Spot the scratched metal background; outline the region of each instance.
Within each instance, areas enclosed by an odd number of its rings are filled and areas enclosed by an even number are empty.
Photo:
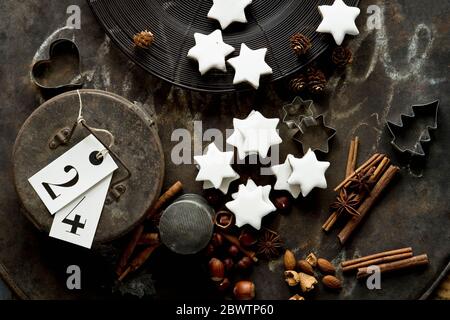
[[[336,185],[342,178],[349,139],[357,133],[362,141],[360,160],[377,151],[386,152],[402,167],[401,176],[355,234],[354,238],[344,249],[337,243],[336,232],[326,235],[319,229],[328,215],[327,207],[335,195],[328,190],[315,191],[305,200],[298,200],[293,212],[267,221],[283,234],[288,247],[293,248],[299,257],[312,251],[337,263],[342,259],[392,248],[411,245],[417,254],[427,252],[432,263],[426,270],[414,270],[383,278],[381,291],[369,291],[352,276],[344,276],[344,289],[339,295],[319,289],[311,297],[319,299],[405,299],[418,298],[440,273],[450,258],[450,202],[449,198],[450,158],[449,96],[448,69],[450,65],[449,3],[445,1],[396,0],[392,1],[361,1],[362,14],[358,20],[361,35],[350,41],[349,46],[355,54],[354,62],[345,75],[333,75],[329,81],[327,94],[316,102],[317,110],[325,113],[326,121],[338,130],[329,154],[321,157],[332,162],[328,177],[330,186]],[[11,151],[15,137],[22,123],[43,100],[39,92],[29,81],[30,64],[44,55],[49,43],[60,36],[74,38],[81,48],[83,76],[88,80],[86,87],[110,91],[145,104],[147,111],[158,114],[159,133],[168,159],[175,142],[171,142],[171,132],[177,128],[186,128],[193,133],[193,120],[203,120],[203,129],[231,127],[231,118],[245,116],[255,106],[267,116],[280,116],[280,107],[292,99],[283,82],[271,85],[265,90],[217,96],[185,91],[163,82],[145,73],[123,56],[103,33],[83,0],[30,0],[23,2],[5,0],[0,2],[0,82],[2,86],[0,93],[0,186],[0,273],[22,298],[94,298],[127,295],[152,297],[154,282],[158,298],[213,298],[207,278],[196,257],[182,258],[163,250],[158,251],[144,270],[129,282],[127,288],[116,288],[110,279],[121,242],[99,247],[91,252],[52,241],[44,234],[39,234],[20,212],[20,205],[12,183]],[[390,146],[385,119],[396,120],[411,104],[428,102],[440,98],[439,128],[433,136],[426,159],[412,164],[396,155]],[[252,276],[257,285],[257,298],[287,299],[291,294],[282,279],[282,261],[258,264]],[[193,165],[176,166],[167,160],[165,188],[179,178],[186,186],[186,192],[200,192],[200,184],[191,182],[196,171]],[[72,263],[82,267],[82,290],[74,293],[65,288],[66,269]],[[82,10],[82,30],[64,30],[67,6],[78,3]],[[365,27],[368,5],[378,4],[382,10],[381,29],[369,30]],[[294,144],[287,141],[281,146],[281,159],[289,152],[301,153]],[[192,140],[200,144],[202,135],[194,134]],[[285,139],[288,131],[281,125],[281,134]]]

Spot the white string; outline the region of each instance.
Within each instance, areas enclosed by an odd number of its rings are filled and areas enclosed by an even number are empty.
[[[77,92],[79,99],[79,106],[80,104],[79,111],[77,121],[78,124],[84,122],[87,127],[87,125],[85,119],[84,119],[82,114],[83,110],[83,104],[80,92],[78,89]],[[113,134],[107,130],[89,127],[92,131],[99,132],[107,134],[110,138],[110,143],[109,148],[112,148],[115,142],[115,138]],[[103,149],[103,150],[97,153],[96,158],[100,159],[104,157],[109,153],[108,149]]]

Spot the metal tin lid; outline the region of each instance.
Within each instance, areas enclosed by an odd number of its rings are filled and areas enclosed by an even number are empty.
[[[159,225],[161,240],[167,247],[176,253],[183,254],[193,254],[197,253],[207,246],[212,236],[213,230],[213,218],[214,210],[208,205],[206,200],[200,196],[195,194],[187,194],[180,197],[164,211],[161,217]]]
[[[121,97],[107,92],[95,90],[80,90],[83,103],[83,116],[87,123],[99,128],[104,128],[114,134],[116,142],[112,149],[126,165],[132,174],[130,179],[124,182],[119,190],[110,194],[109,199],[105,204],[94,240],[95,244],[110,241],[119,237],[131,230],[145,218],[145,213],[160,194],[164,171],[164,161],[161,143],[152,120],[141,108]],[[73,125],[77,118],[79,107],[79,98],[76,91],[71,91],[49,100],[35,110],[23,125],[16,139],[13,156],[15,187],[25,209],[27,217],[42,231],[49,232],[53,218],[35,192],[28,181],[31,176],[67,151],[90,133],[85,130],[77,129],[67,145],[56,146],[51,144],[64,138],[64,129]],[[113,177],[113,181],[125,175],[125,169],[119,166]]]

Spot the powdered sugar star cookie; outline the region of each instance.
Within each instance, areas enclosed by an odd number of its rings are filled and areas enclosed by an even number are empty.
[[[200,170],[196,178],[196,181],[209,181],[215,189],[219,189],[221,186],[225,178],[235,178],[237,173],[233,170],[230,164],[232,163],[234,157],[233,152],[221,152],[213,142],[208,147],[206,153],[201,156],[194,156],[194,160],[198,165]]]
[[[225,57],[233,52],[235,49],[231,46],[223,42],[222,34],[221,30],[216,30],[208,35],[206,35],[199,33],[194,34],[196,45],[190,49],[187,56],[198,61],[200,74],[204,75],[208,71],[212,69],[217,69],[226,72],[226,68]]]
[[[220,23],[222,29],[227,28],[231,23],[236,22],[246,23],[247,21],[245,13],[245,9],[248,5],[252,3],[252,0],[213,0],[213,5],[208,13],[208,18],[215,19]]]
[[[298,198],[301,192],[300,185],[296,184],[288,184],[288,180],[292,173],[292,168],[289,159],[292,155],[288,155],[288,156],[283,164],[272,166],[271,170],[275,176],[276,176],[277,180],[274,186],[274,190],[285,190],[291,193],[294,198]]]
[[[323,5],[318,7],[323,19],[316,31],[323,33],[330,33],[332,34],[337,45],[341,45],[343,41],[346,34],[353,35],[358,35],[359,31],[355,24],[355,20],[360,13],[360,9],[356,7],[347,6],[342,0],[335,0],[332,6]]]
[[[331,163],[318,161],[314,152],[310,148],[303,158],[298,159],[290,155],[288,159],[292,167],[292,173],[288,180],[288,184],[294,184],[300,185],[301,191],[303,196],[306,197],[313,188],[327,188],[327,182],[325,177],[325,173]]]
[[[224,178],[219,188],[216,189],[220,190],[223,194],[227,194],[229,189],[230,184],[234,181],[239,179],[240,177],[240,175],[236,173],[235,176],[228,178]],[[214,186],[211,182],[206,180],[203,184],[203,189],[209,189],[214,188]]]
[[[272,69],[265,61],[265,57],[267,52],[267,48],[253,50],[249,48],[243,43],[241,45],[240,56],[232,58],[227,61],[235,70],[235,74],[233,84],[238,84],[243,82],[247,82],[251,85],[256,89],[260,88],[259,87],[260,77],[264,75],[272,74]]]

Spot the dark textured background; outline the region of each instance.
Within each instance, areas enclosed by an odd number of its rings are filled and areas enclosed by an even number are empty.
[[[356,134],[361,138],[360,160],[376,151],[387,152],[402,168],[400,177],[357,231],[353,240],[343,249],[337,242],[335,231],[325,236],[320,227],[328,215],[327,207],[335,195],[329,190],[316,190],[308,198],[297,201],[293,212],[266,221],[282,233],[288,246],[300,257],[312,251],[335,262],[355,256],[403,246],[412,246],[417,254],[427,252],[432,263],[426,270],[413,270],[382,278],[383,290],[369,291],[351,276],[344,277],[344,290],[338,295],[320,289],[311,297],[321,299],[342,298],[407,299],[418,298],[432,283],[448,262],[450,253],[449,147],[450,135],[448,107],[450,101],[448,80],[450,40],[449,33],[449,3],[442,1],[397,0],[393,1],[362,1],[358,25],[362,34],[347,43],[355,54],[354,63],[345,73],[331,76],[326,94],[315,102],[315,107],[338,132],[328,155],[320,157],[332,162],[328,175],[330,187],[336,185],[342,178],[349,139]],[[88,80],[85,87],[106,90],[143,103],[148,112],[156,113],[161,138],[167,160],[175,143],[169,139],[174,128],[186,128],[193,132],[193,120],[203,120],[203,128],[229,128],[233,117],[243,118],[254,106],[268,116],[280,116],[281,106],[293,98],[287,91],[285,82],[263,86],[260,91],[217,96],[185,91],[163,82],[147,74],[130,62],[114,47],[82,0],[43,1],[31,0],[24,2],[5,0],[0,2],[0,83],[4,86],[0,92],[0,185],[0,271],[22,296],[36,298],[111,297],[111,272],[121,243],[102,246],[90,252],[49,240],[47,235],[39,234],[20,212],[20,207],[12,182],[11,152],[15,137],[22,123],[44,99],[30,81],[29,72],[33,60],[43,56],[51,41],[60,37],[74,38],[81,48],[83,76]],[[193,298],[207,297],[210,292],[207,279],[193,258],[182,259],[160,249],[141,274],[132,280],[132,294],[151,295],[148,272],[152,272],[160,298],[188,297]],[[427,158],[412,166],[394,152],[389,143],[390,138],[385,127],[385,120],[397,121],[401,113],[406,112],[411,104],[428,102],[440,98],[439,126],[428,149]],[[253,274],[259,297],[286,299],[291,294],[282,279],[281,261],[259,264]],[[165,188],[180,178],[187,186],[187,191],[199,192],[201,184],[192,182],[197,170],[192,165],[176,166],[167,161]],[[70,264],[79,264],[83,271],[83,291],[69,293],[65,288],[65,268]],[[82,9],[82,30],[65,30],[66,8],[72,4],[79,4]],[[366,30],[367,6],[378,3],[385,14],[380,30]],[[288,140],[286,127],[280,126],[282,136],[285,140],[281,148],[282,161],[288,151],[300,156],[300,149]],[[177,276],[181,265],[186,275],[182,287]]]

